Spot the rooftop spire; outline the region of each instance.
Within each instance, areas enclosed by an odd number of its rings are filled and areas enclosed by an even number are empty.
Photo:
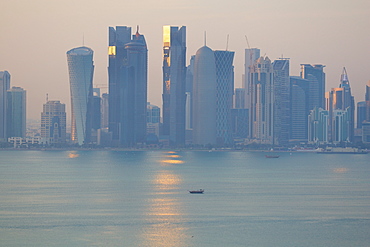
[[[135,35],[137,39],[140,35],[139,32],[139,25],[137,25],[137,30]]]
[[[341,75],[340,83],[340,87],[342,87],[349,86],[349,82],[347,73],[345,67],[343,67],[343,71]]]
[[[206,46],[206,31],[204,31],[204,46]]]

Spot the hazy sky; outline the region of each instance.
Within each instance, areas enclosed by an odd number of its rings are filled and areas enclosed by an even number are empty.
[[[162,25],[187,26],[187,61],[204,44],[203,33],[207,31],[207,45],[213,49],[226,49],[227,34],[230,36],[228,49],[236,52],[234,63],[235,69],[235,86],[241,88],[241,79],[244,72],[244,50],[247,46],[245,35],[247,35],[250,46],[261,49],[261,54],[265,54],[274,60],[282,56],[290,58],[291,75],[299,75],[300,63],[324,64],[327,77],[326,90],[338,86],[342,68],[346,67],[356,102],[364,100],[364,90],[370,75],[370,0],[278,0],[214,0],[162,1],[137,0],[133,1],[114,0],[0,0],[1,11],[0,18],[0,71],[7,70],[11,75],[11,86],[20,86],[27,90],[28,118],[39,119],[48,92],[49,100],[59,100],[67,105],[69,115],[70,104],[68,71],[66,57],[66,51],[82,45],[84,35],[84,44],[94,50],[94,61],[95,65],[94,84],[107,84],[107,35],[109,26],[132,26],[134,32],[136,25],[140,25],[140,33],[145,35],[149,52],[148,101],[161,107],[162,81]]]

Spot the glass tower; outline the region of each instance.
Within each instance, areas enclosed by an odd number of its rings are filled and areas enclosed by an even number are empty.
[[[231,111],[233,104],[234,82],[234,70],[233,61],[235,52],[229,51],[224,51],[216,50],[214,52],[216,67],[217,88],[216,89],[217,106],[216,110],[217,114],[217,144],[220,146],[232,146],[233,144],[232,119],[231,115]]]
[[[289,143],[290,129],[290,88],[289,65],[289,59],[280,59],[273,62],[274,76],[274,144],[284,145]]]
[[[183,146],[185,143],[185,125],[186,85],[186,27],[164,26],[163,29],[163,92],[162,96],[163,104],[163,135],[167,135],[169,138],[169,142],[171,146]]]
[[[67,56],[69,72],[71,99],[71,121],[71,141],[80,145],[85,144],[90,142],[91,128],[91,115],[93,88],[93,73],[94,69],[93,60],[93,50],[87,47],[80,47],[69,50]]]
[[[251,96],[250,119],[250,129],[249,127],[250,135],[250,139],[258,143],[267,144],[273,144],[273,140],[274,112],[274,98],[273,69],[271,61],[268,57],[261,57],[256,60],[251,71]]]
[[[195,57],[194,68],[193,100],[193,143],[197,145],[216,145],[217,129],[217,111],[216,113],[217,105],[217,87],[216,66],[214,52],[208,46],[202,46],[197,52]]]
[[[310,109],[308,110],[311,110],[315,107],[320,107],[324,109],[325,107],[325,74],[323,70],[324,70],[325,65],[315,64],[316,65],[305,64],[301,64],[301,77],[310,81],[311,82],[310,89],[309,101]]]
[[[113,144],[127,147],[131,147],[137,144],[146,142],[146,121],[147,99],[147,65],[148,61],[147,54],[147,47],[144,35],[139,34],[138,30],[131,38],[131,28],[124,26],[117,26],[116,29],[109,27],[109,65],[108,69],[109,77],[109,129],[112,133]]]
[[[7,137],[19,137],[26,138],[26,91],[19,87],[13,87],[7,91]]]
[[[6,115],[7,96],[6,98],[8,89],[9,91],[10,85],[10,75],[8,71],[0,71],[0,141],[2,141],[6,142],[7,140],[7,121]]]

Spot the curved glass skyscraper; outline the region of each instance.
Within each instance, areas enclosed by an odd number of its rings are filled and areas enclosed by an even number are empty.
[[[80,47],[69,50],[67,56],[69,72],[71,99],[71,121],[72,119],[71,128],[71,141],[77,143],[80,145],[90,142],[91,127],[90,129],[91,121],[91,112],[92,86],[94,66],[93,63],[93,50],[87,47]]]
[[[195,57],[194,70],[193,93],[193,143],[199,145],[205,145],[209,144],[214,145],[216,144],[217,128],[217,115],[216,110],[217,106],[216,101],[217,93],[217,89],[216,66],[214,53],[208,46],[202,46],[197,52]]]

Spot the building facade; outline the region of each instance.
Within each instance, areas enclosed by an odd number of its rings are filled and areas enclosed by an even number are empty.
[[[324,109],[325,107],[325,90],[326,76],[324,72],[324,65],[317,64],[313,65],[307,64],[301,64],[301,77],[310,81],[310,92],[309,105],[311,111],[314,107],[320,107]]]
[[[252,49],[245,49],[245,54],[244,75],[244,80],[243,87],[245,90],[245,100],[244,102],[245,104],[243,108],[245,108],[249,109],[251,106],[251,95],[252,89],[251,78],[251,74],[253,67],[254,64],[257,59],[260,58],[260,49],[254,48],[250,48]]]
[[[309,101],[308,103],[309,97],[309,87],[310,81],[307,80],[300,77],[295,76],[291,76],[290,79],[290,142],[307,142],[308,138],[308,129]]]
[[[7,91],[7,117],[6,115],[7,122],[6,127],[7,125],[7,137],[19,137],[26,138],[26,92],[23,88],[19,87],[13,87]]]
[[[332,88],[330,92],[326,93],[326,108],[329,112],[330,123],[329,126],[329,141],[334,142],[343,141],[352,142],[354,137],[354,133],[355,123],[354,119],[355,107],[354,98],[351,93],[351,89],[348,78],[345,68],[343,68],[343,72],[341,76],[339,88]],[[348,123],[344,124],[338,124],[337,118],[340,111],[342,111],[341,116],[343,115]],[[344,133],[345,132],[347,137],[343,139],[343,135],[339,133]],[[339,125],[346,129],[344,130],[339,130]],[[337,114],[333,112],[337,110]]]
[[[186,87],[186,27],[164,26],[163,31],[163,92],[162,96],[163,104],[162,110],[163,114],[163,133],[161,134],[168,136],[170,146],[185,146],[185,116],[186,94],[185,95]]]
[[[254,64],[251,71],[251,103],[249,114],[250,112],[249,136],[250,140],[257,143],[266,144],[273,144],[274,138],[274,133],[273,129],[274,123],[274,95],[273,68],[271,61],[268,57],[259,57]]]
[[[290,135],[290,120],[291,114],[290,105],[290,82],[289,59],[281,59],[273,61],[274,85],[274,144],[281,145],[286,145],[289,143]]]
[[[108,70],[109,76],[109,129],[113,135],[114,144],[126,147],[131,147],[140,144],[145,143],[146,139],[146,120],[147,98],[147,47],[144,35],[139,34],[139,29],[131,38],[131,28],[123,27],[109,28],[109,66]]]
[[[356,127],[357,129],[361,129],[362,127],[362,123],[366,121],[366,101],[361,101],[357,103],[357,123]]]
[[[47,101],[43,106],[43,111],[41,114],[41,143],[46,144],[66,143],[66,117],[65,104],[60,103],[60,101]]]
[[[216,120],[217,122],[217,114],[216,110],[217,106],[216,102],[217,98],[217,87],[216,66],[214,53],[215,52],[206,46],[202,46],[196,53],[194,67],[193,99],[193,144],[198,145],[216,145],[217,127]]]
[[[10,88],[10,75],[8,71],[0,71],[0,142],[6,142],[7,140],[7,113],[6,115],[7,109],[7,92]]]
[[[71,98],[71,141],[80,145],[86,144],[90,142],[91,132],[92,97],[93,95],[93,74],[94,70],[93,57],[93,50],[87,47],[79,47],[69,50],[67,53]]]
[[[115,27],[109,27],[109,34],[108,41],[109,45],[108,50],[108,76],[109,98],[109,131],[112,132],[112,141],[114,146],[120,145],[121,133],[123,114],[123,100],[122,93],[127,82],[127,51],[124,46],[131,41],[131,27],[123,26],[117,26]]]
[[[231,110],[233,106],[234,80],[234,70],[233,61],[235,52],[230,51],[226,51],[216,50],[214,52],[216,67],[216,80],[217,84],[216,89],[216,107],[217,135],[217,146],[232,146],[233,144],[232,119],[231,114]]]
[[[310,113],[308,117],[308,142],[312,144],[327,144],[329,141],[328,135],[329,115],[329,111],[325,110],[321,108],[315,107],[314,109],[310,111]]]

